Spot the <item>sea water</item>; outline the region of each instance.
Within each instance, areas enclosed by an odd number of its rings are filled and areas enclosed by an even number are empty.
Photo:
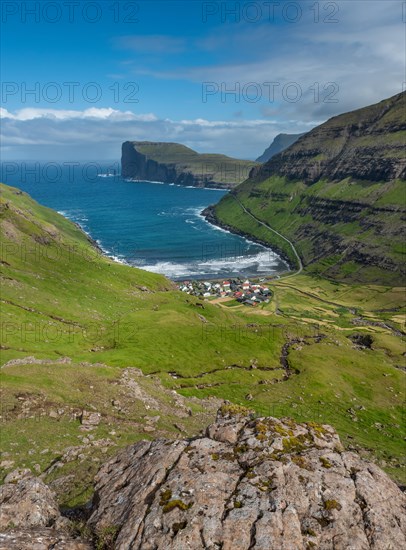
[[[112,172],[101,163],[96,163],[92,166],[76,163],[59,163],[59,168],[44,170],[44,164],[28,163],[16,163],[17,169],[13,170],[4,162],[2,166],[2,182],[22,189],[43,205],[50,207],[76,223],[96,241],[105,254],[119,261],[150,271],[163,274],[175,280],[195,278],[221,278],[257,276],[276,273],[286,270],[287,266],[276,253],[269,249],[211,225],[201,215],[202,210],[209,205],[217,203],[228,191],[180,186],[168,183],[123,180],[120,175]]]

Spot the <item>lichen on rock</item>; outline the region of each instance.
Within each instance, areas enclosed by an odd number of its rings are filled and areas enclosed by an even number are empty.
[[[304,550],[308,548],[368,550],[396,550],[406,545],[406,498],[397,486],[377,467],[360,459],[355,453],[343,451],[338,435],[331,427],[312,423],[300,424],[289,419],[257,418],[249,411],[228,406],[220,409],[215,423],[208,427],[204,436],[182,441],[159,440],[152,442],[140,442],[124,450],[101,469],[96,479],[94,506],[88,525],[97,533],[110,524],[117,527],[116,550],[134,549],[151,550],[219,549],[228,550]]]

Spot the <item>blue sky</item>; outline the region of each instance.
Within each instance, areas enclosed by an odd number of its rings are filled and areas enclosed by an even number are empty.
[[[9,2],[4,0],[1,6],[2,159],[118,159],[123,140],[179,141],[199,151],[218,152],[242,158],[256,158],[279,132],[305,132],[333,115],[373,103],[402,91],[405,80],[405,18],[402,14],[403,0],[328,1],[228,2],[168,1],[119,2],[109,1]]]

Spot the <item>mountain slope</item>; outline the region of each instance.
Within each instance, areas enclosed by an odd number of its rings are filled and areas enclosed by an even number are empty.
[[[255,170],[253,176],[261,180],[272,175],[286,176],[290,179],[297,179],[307,183],[314,183],[323,178],[336,181],[349,177],[359,180],[372,181],[390,181],[398,178],[406,179],[406,91],[390,98],[370,106],[334,117],[307,133],[304,137],[280,154],[274,157],[265,165]]]
[[[264,152],[261,156],[256,159],[256,162],[263,163],[269,161],[272,157],[286,149],[298,140],[298,139],[305,134],[287,134],[281,133],[276,136],[268,148]]]
[[[183,145],[176,143],[128,141],[122,144],[122,156],[121,161],[123,177],[138,180],[157,181],[202,187],[232,188],[246,179],[250,171],[257,164],[254,162],[237,159],[217,154],[201,154]]]
[[[169,279],[113,262],[102,255],[79,228],[52,210],[43,207],[19,190],[0,184],[1,274],[1,368],[0,372],[2,477],[18,467],[41,473],[64,505],[84,504],[91,494],[93,475],[100,461],[120,447],[142,439],[195,434],[212,419],[221,399],[240,404],[247,404],[262,415],[290,416],[299,421],[320,421],[334,424],[345,444],[370,449],[369,454],[382,463],[395,479],[401,479],[400,463],[404,454],[403,440],[399,435],[404,405],[404,374],[399,368],[404,350],[402,319],[403,290],[363,285],[357,288],[303,276],[295,277],[293,289],[289,284],[292,279],[269,282],[275,299],[256,310],[243,306],[227,307],[176,291]],[[372,348],[353,344],[365,335]],[[368,392],[362,384],[368,376]]]
[[[250,178],[208,212],[210,220],[230,229],[249,235],[278,248],[296,265],[295,257],[288,245],[244,213],[238,201],[258,219],[268,224],[292,241],[308,271],[319,273],[339,280],[380,282],[402,284],[405,273],[404,255],[405,227],[405,179],[406,94],[402,93],[372,106],[335,117],[308,133],[286,150],[251,172]]]

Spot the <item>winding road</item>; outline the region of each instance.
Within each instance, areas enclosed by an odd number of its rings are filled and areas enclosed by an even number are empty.
[[[285,279],[292,276],[300,274],[303,270],[303,265],[300,257],[295,247],[292,242],[283,235],[274,229],[264,222],[259,219],[248,210],[241,202],[236,196],[231,194],[234,199],[239,205],[245,213],[252,217],[256,222],[262,225],[272,232],[279,236],[279,237],[283,239],[290,245],[293,252],[298,262],[299,269],[295,272],[294,272],[282,277]]]

